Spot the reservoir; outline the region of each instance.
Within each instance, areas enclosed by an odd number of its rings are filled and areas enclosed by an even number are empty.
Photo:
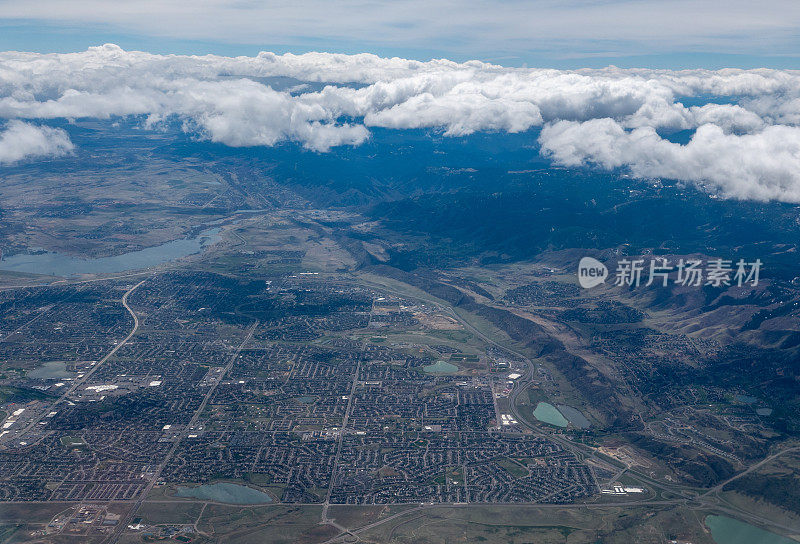
[[[710,530],[714,541],[718,544],[797,544],[796,541],[761,529],[743,522],[725,516],[713,515],[708,515],[705,520],[705,524]]]
[[[537,420],[549,424],[560,427],[566,427],[569,422],[553,405],[545,402],[539,402],[536,407],[533,413]]]
[[[196,237],[170,241],[164,244],[115,256],[85,259],[52,252],[45,252],[33,254],[17,254],[5,257],[0,262],[0,270],[25,273],[61,276],[72,276],[84,274],[117,273],[147,268],[169,262],[190,255],[200,253],[207,246],[211,245],[219,240],[220,227],[203,230]]]
[[[433,364],[429,365],[423,367],[424,372],[431,374],[446,374],[458,372],[459,368],[455,365],[451,363],[444,361],[440,360]]]
[[[181,497],[220,502],[231,504],[262,504],[274,501],[270,495],[249,487],[225,482],[211,484],[204,484],[197,487],[192,487],[180,486],[177,491],[176,496]]]

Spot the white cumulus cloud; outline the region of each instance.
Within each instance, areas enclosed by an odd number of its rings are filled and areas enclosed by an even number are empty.
[[[72,151],[74,147],[67,134],[64,130],[54,128],[37,126],[16,120],[11,120],[0,134],[0,164],[14,163],[23,159],[34,157],[53,157],[62,156]]]
[[[771,126],[755,133],[739,135],[727,133],[718,125],[706,124],[699,127],[688,144],[682,145],[662,139],[652,127],[639,128],[628,131],[612,119],[604,118],[582,122],[560,121],[544,128],[540,137],[543,153],[562,165],[575,166],[590,163],[609,169],[628,167],[635,176],[650,178],[666,178],[690,181],[730,197],[749,199],[800,202],[800,185],[797,174],[800,170],[800,127]]]
[[[543,153],[559,164],[626,170],[637,176],[675,178],[728,197],[800,202],[800,148],[800,72],[787,70],[658,70],[605,68],[573,71],[503,67],[476,61],[458,63],[443,59],[426,62],[364,54],[352,55],[317,53],[278,55],[266,52],[253,57],[159,55],[125,50],[111,44],[72,54],[0,53],[0,118],[13,120],[140,117],[146,127],[155,128],[172,119],[194,136],[231,146],[269,146],[289,140],[321,153],[342,145],[359,145],[369,138],[371,127],[437,130],[448,136],[462,136],[481,131],[523,132],[541,126],[539,141]],[[692,139],[685,146],[668,140],[667,133],[687,130]]]

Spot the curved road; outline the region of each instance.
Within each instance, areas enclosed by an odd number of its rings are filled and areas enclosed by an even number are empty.
[[[121,301],[126,310],[130,313],[134,321],[134,325],[130,333],[99,361],[89,369],[81,379],[76,379],[66,391],[52,403],[49,410],[43,410],[41,415],[33,419],[29,425],[17,436],[23,436],[38,424],[45,413],[52,412],[57,405],[62,402],[86,382],[100,366],[110,358],[134,336],[139,327],[139,319],[127,302],[129,296],[146,281],[146,278],[135,285],[125,292]]]

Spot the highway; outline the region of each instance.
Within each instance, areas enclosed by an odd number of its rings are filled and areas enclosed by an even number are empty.
[[[189,422],[175,441],[172,446],[151,477],[149,482],[127,514],[121,518],[114,532],[103,542],[117,542],[126,528],[150,493],[153,487],[159,480],[161,474],[178,449],[181,443],[192,431],[197,424],[209,401],[213,396],[216,389],[233,366],[242,350],[252,337],[258,326],[258,322],[254,322],[248,329],[244,338],[237,348],[230,357],[227,364],[206,393],[200,405]]]

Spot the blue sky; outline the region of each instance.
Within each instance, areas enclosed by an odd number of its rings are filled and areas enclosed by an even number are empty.
[[[749,67],[800,68],[800,2],[793,0],[729,1],[709,0],[507,0],[502,2],[437,0],[349,0],[343,1],[301,0],[289,2],[151,0],[138,2],[39,0],[0,0],[0,50],[51,52],[81,51],[92,45],[110,42],[125,48],[159,53],[252,55],[262,50],[281,52],[327,51],[348,53],[365,52],[425,60],[438,56],[460,61],[476,59],[512,66],[528,65],[566,68],[607,66],[666,68],[703,67]]]

